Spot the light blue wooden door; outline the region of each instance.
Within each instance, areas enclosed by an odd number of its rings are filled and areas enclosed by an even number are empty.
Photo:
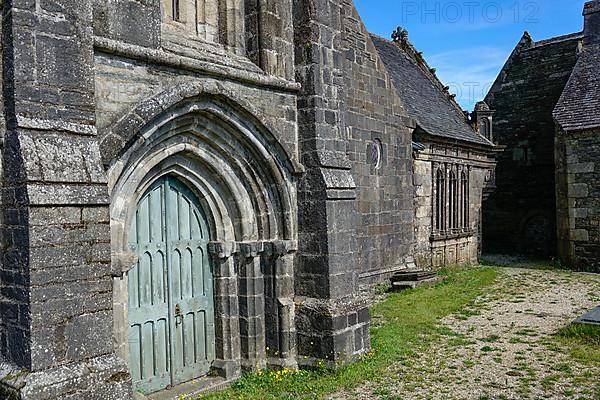
[[[195,196],[173,178],[163,178],[152,186],[139,202],[130,233],[132,240],[131,247],[139,256],[138,264],[128,273],[129,297],[129,338],[130,368],[135,388],[145,393],[151,393],[172,385],[206,375],[214,358],[214,307],[211,270],[207,253],[208,233],[205,220]]]
[[[172,339],[172,352],[173,384],[181,383],[207,374],[211,364],[215,357],[215,343],[213,281],[207,252],[208,234],[205,220],[198,205],[193,202],[194,196],[184,187],[176,181],[170,180],[166,181],[167,228],[167,249],[169,256],[171,300],[174,318],[171,325]]]

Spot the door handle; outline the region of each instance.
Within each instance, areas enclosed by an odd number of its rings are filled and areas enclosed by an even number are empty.
[[[179,304],[176,304],[175,309],[175,321],[176,325],[180,324],[182,322],[181,320],[183,317],[181,310],[181,308]]]

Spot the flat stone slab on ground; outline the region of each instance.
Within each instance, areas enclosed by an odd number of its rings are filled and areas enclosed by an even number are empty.
[[[579,323],[595,325],[600,325],[600,306],[591,311],[576,319],[575,322]]]

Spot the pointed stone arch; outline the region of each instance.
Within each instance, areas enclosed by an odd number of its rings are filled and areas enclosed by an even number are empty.
[[[217,341],[217,360],[213,368],[220,374],[229,378],[237,376],[242,365],[252,368],[267,366],[267,348],[274,352],[269,359],[270,364],[295,366],[295,340],[293,291],[294,255],[297,249],[296,186],[295,177],[301,170],[295,159],[254,115],[250,104],[241,105],[218,85],[185,85],[143,102],[115,125],[104,137],[101,143],[104,162],[108,170],[111,199],[111,241],[114,268],[124,274],[114,280],[114,308],[117,351],[123,358],[128,359],[128,347],[126,335],[127,317],[127,273],[138,261],[129,249],[129,230],[139,199],[156,180],[168,175],[175,177],[193,191],[201,203],[209,226],[214,273]],[[263,291],[271,282],[275,290],[270,293]],[[277,334],[267,335],[266,329],[272,329]],[[269,342],[269,337],[276,338],[276,343]]]

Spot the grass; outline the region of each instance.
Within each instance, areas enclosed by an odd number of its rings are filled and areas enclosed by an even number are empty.
[[[429,347],[439,336],[445,333],[439,326],[440,319],[446,316],[459,311],[483,293],[483,289],[493,284],[499,272],[492,268],[466,269],[447,269],[441,272],[445,280],[436,286],[390,294],[385,300],[373,307],[372,318],[379,321],[378,326],[371,328],[372,351],[357,362],[332,371],[322,368],[315,371],[287,371],[279,373],[268,371],[245,375],[229,389],[221,392],[202,396],[201,399],[212,400],[236,399],[241,400],[265,400],[318,399],[342,389],[350,389],[368,380],[378,381],[394,374],[387,368],[396,363],[408,362]]]
[[[576,323],[560,330],[555,337],[559,344],[567,348],[570,353],[571,357],[585,364],[591,364],[600,366],[600,326],[580,324]]]

